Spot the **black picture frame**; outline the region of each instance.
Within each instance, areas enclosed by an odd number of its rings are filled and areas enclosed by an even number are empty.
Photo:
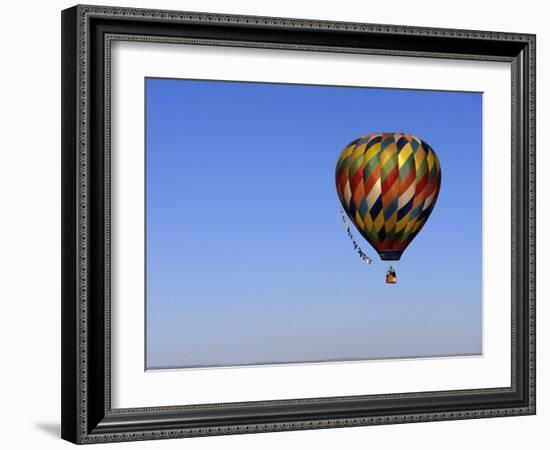
[[[78,444],[183,437],[414,422],[535,414],[535,35],[527,34],[413,27],[280,18],[242,16],[79,5],[62,11],[62,405],[62,438]],[[512,339],[510,345],[512,360],[511,387],[482,389],[307,399],[224,404],[123,409],[112,409],[110,398],[110,213],[109,82],[110,42],[117,39],[174,42],[184,39],[203,44],[288,49],[498,61],[509,61],[512,66],[512,174]]]

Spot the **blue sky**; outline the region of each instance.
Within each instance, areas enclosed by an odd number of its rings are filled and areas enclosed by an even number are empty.
[[[482,351],[482,163],[482,93],[473,93],[211,81],[156,79],[146,79],[146,213],[147,235],[146,367],[158,368],[477,354]],[[333,174],[339,153],[353,139],[368,132],[411,132],[428,142],[438,154],[443,172],[439,200],[427,223],[396,264],[398,284],[386,285],[383,277],[388,266],[354,229],[357,240],[375,262],[368,266],[357,257],[342,226]]]

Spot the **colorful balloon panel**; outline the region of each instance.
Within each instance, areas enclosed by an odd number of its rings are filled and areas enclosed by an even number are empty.
[[[383,260],[399,260],[402,253],[423,227],[435,206],[440,189],[441,177],[440,163],[433,149],[423,140],[410,134],[392,133],[374,133],[362,136],[352,142],[342,151],[336,166],[336,184],[337,192],[344,210],[361,234],[375,249]]]

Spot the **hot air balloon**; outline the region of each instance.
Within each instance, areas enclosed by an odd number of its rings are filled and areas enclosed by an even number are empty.
[[[384,261],[399,260],[407,247],[420,231],[428,219],[436,203],[440,188],[441,178],[441,169],[438,157],[430,145],[418,137],[403,133],[374,133],[359,137],[346,146],[339,157],[336,167],[336,189],[344,211],[360,233]]]

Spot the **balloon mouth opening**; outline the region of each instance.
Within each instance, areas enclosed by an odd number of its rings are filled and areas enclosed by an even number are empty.
[[[378,252],[381,259],[381,260],[386,261],[393,261],[400,260],[401,255],[403,251],[395,250],[385,250],[387,251],[382,251]]]

